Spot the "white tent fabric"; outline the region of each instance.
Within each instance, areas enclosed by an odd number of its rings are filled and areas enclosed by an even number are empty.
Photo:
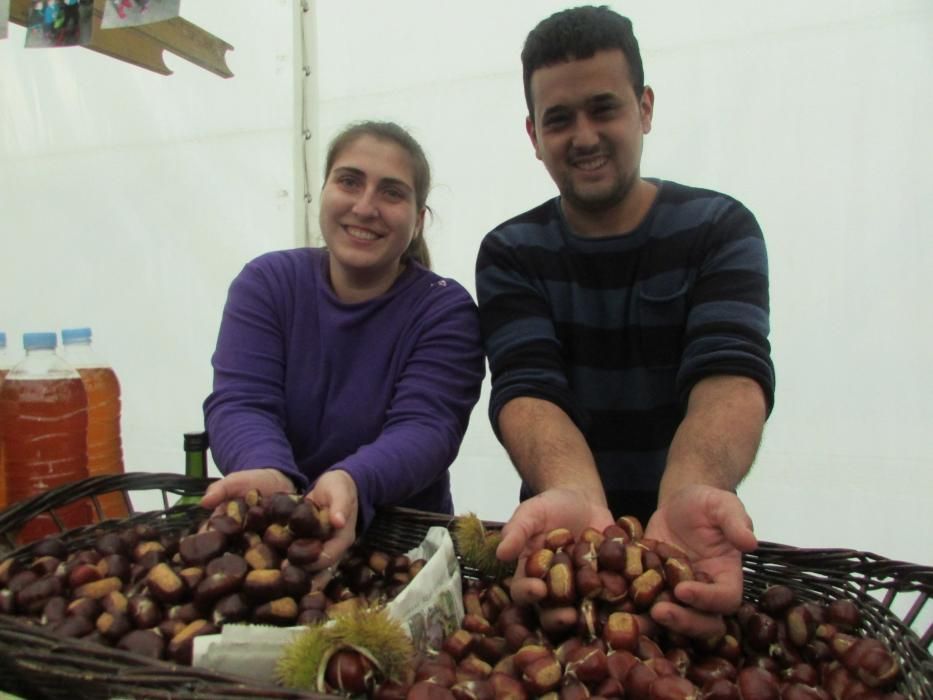
[[[114,364],[123,383],[126,462],[133,470],[182,470],[181,433],[201,425],[200,404],[211,386],[209,360],[228,283],[252,255],[305,241],[305,191],[311,195],[309,235],[313,241],[319,156],[327,141],[345,122],[362,118],[391,118],[409,127],[426,148],[436,173],[428,240],[439,272],[473,287],[473,262],[482,235],[497,223],[550,197],[555,190],[527,142],[518,55],[526,33],[537,21],[566,3],[483,0],[457,4],[418,0],[389,4],[365,1],[308,3],[303,44],[298,3],[203,0],[182,3],[182,15],[234,45],[228,61],[236,77],[226,81],[168,55],[173,77],[158,76],[82,49],[24,50],[19,26],[0,45],[0,326],[16,345],[21,332],[91,324],[98,347]],[[610,4],[633,19],[657,101],[653,130],[647,139],[642,173],[726,191],[744,201],[760,219],[769,247],[772,275],[772,343],[778,375],[777,399],[756,467],[740,490],[762,538],[803,546],[850,546],[912,561],[933,562],[926,536],[932,529],[933,320],[925,278],[933,267],[933,182],[929,165],[933,154],[933,6],[926,0],[757,3],[635,0]],[[488,425],[484,392],[452,475],[456,507],[492,519],[506,519],[516,503],[518,481]],[[311,134],[307,169],[302,155],[303,131]]]

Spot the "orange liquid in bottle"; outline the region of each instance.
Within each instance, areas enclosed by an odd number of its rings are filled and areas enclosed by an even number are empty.
[[[5,508],[8,503],[6,495],[6,476],[5,459],[4,455],[5,451],[3,437],[3,416],[0,412],[0,509]],[[4,369],[0,369],[0,388],[8,371]]]
[[[115,373],[110,367],[78,368],[87,395],[88,415],[87,442],[87,470],[89,476],[124,474],[120,425],[120,387]],[[122,518],[128,516],[128,510],[123,496],[119,491],[97,496],[106,518]]]
[[[80,379],[8,379],[0,386],[0,404],[2,408],[6,474],[6,495],[9,503],[15,503],[59,486],[87,477],[86,437],[87,417],[85,391]],[[87,499],[56,509],[56,514],[66,529],[92,522],[92,508]],[[44,514],[31,519],[19,533],[18,542],[26,543],[61,531],[50,515]]]

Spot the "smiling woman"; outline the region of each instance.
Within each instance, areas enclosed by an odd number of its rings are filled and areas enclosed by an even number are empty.
[[[445,513],[453,513],[448,469],[458,451],[484,375],[476,306],[466,290],[455,281],[442,278],[428,270],[422,231],[431,171],[421,148],[408,133],[393,123],[366,122],[346,128],[331,144],[326,163],[320,218],[326,248],[270,252],[250,262],[231,285],[213,358],[214,389],[203,404],[214,460],[226,477],[213,485],[202,502],[207,508],[257,487],[261,492],[302,491],[321,508],[328,508],[335,535],[326,543],[318,567],[334,562],[367,526],[378,506],[401,505]]]
[[[405,267],[404,257],[412,243],[422,235],[425,207],[416,194],[413,159],[409,152],[397,143],[365,133],[346,145],[334,157],[323,188],[320,218],[321,231],[330,254],[329,269],[332,287],[342,301],[364,301],[385,292]]]

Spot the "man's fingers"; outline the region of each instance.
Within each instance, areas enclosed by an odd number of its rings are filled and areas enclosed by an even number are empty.
[[[681,582],[677,586],[674,593],[677,600],[689,606],[713,613],[730,614],[740,605],[742,597],[741,579],[734,581],[730,580],[712,583],[703,583],[696,581]]]
[[[652,619],[659,624],[673,631],[692,638],[705,639],[721,636],[726,632],[725,624],[721,616],[704,613],[668,602],[654,604],[650,611]]]
[[[538,496],[521,503],[515,510],[512,516],[502,529],[502,540],[499,545],[496,552],[498,559],[505,561],[512,561],[518,558],[527,547],[534,536],[546,531],[546,513],[539,507]]]

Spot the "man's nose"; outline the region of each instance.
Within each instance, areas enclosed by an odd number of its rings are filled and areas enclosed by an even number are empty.
[[[581,148],[590,148],[598,145],[600,141],[599,132],[594,123],[588,117],[583,116],[577,119],[573,136],[573,146]]]

